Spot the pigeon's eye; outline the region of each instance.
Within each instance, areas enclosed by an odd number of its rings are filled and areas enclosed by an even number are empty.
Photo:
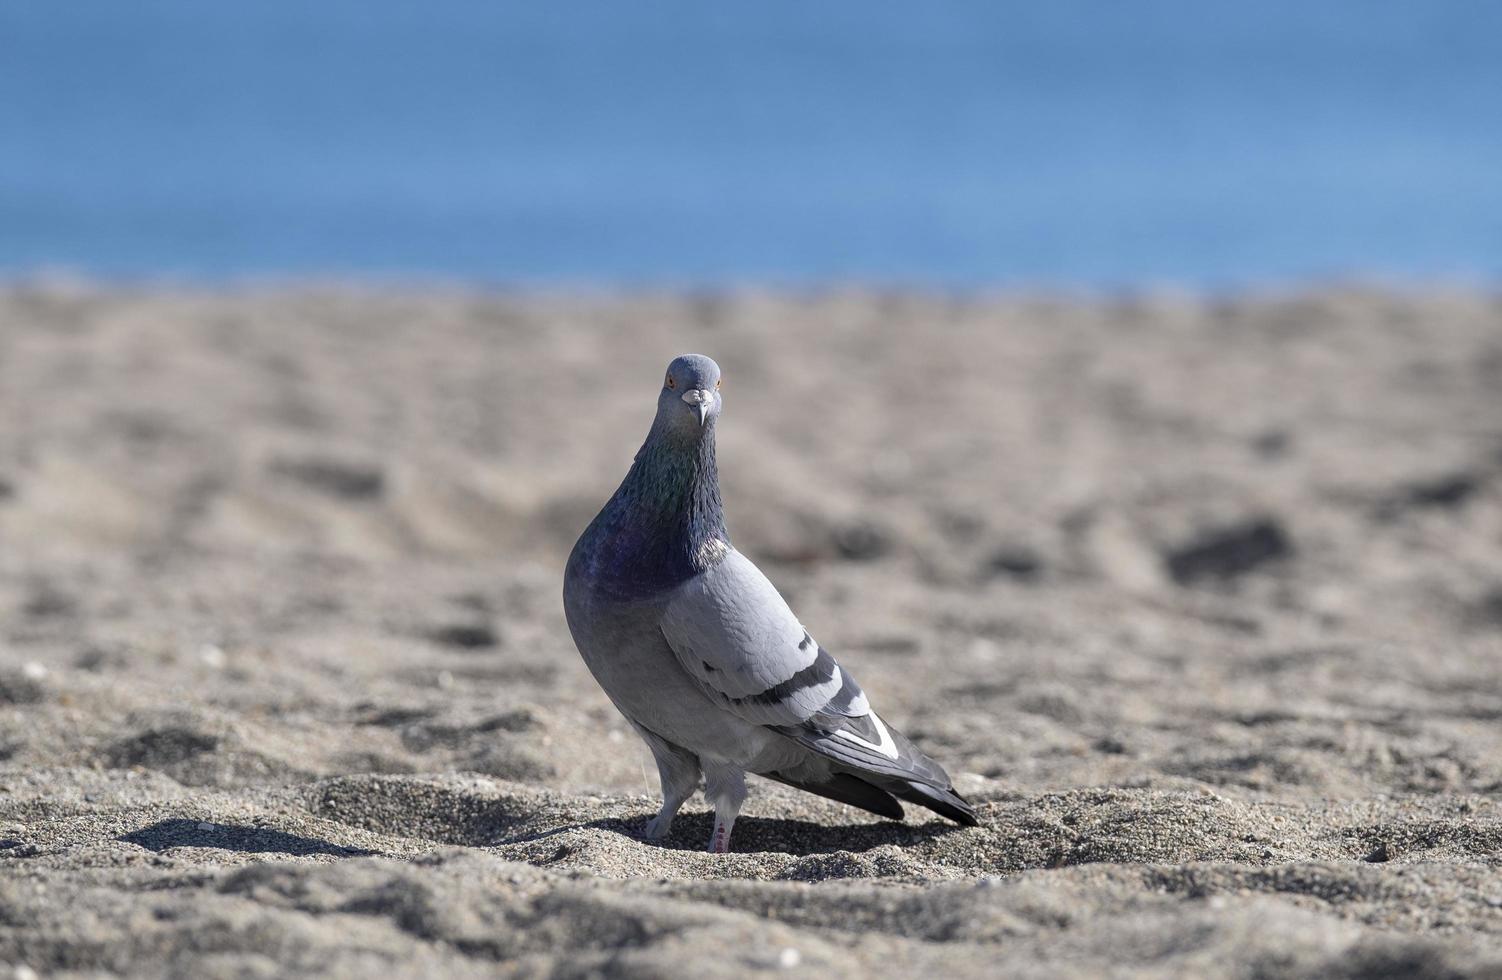
[[[716,390],[720,389],[722,383],[722,379],[717,379],[716,384]]]
[[[676,381],[670,374],[666,379],[665,383],[667,388],[672,389],[676,389]]]

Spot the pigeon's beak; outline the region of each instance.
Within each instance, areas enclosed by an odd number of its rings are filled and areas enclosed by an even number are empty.
[[[706,423],[709,412],[713,404],[713,392],[704,389],[687,390],[682,396],[684,401],[698,409],[701,427]]]

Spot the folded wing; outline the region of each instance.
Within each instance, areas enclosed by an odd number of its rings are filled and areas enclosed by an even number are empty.
[[[770,582],[748,559],[731,549],[723,561],[680,587],[666,606],[661,629],[680,664],[711,698],[742,719],[771,728],[881,791],[928,807],[962,823],[974,824],[974,812],[953,791],[946,772],[874,713],[858,684],[808,633]],[[852,788],[811,785],[778,773],[777,777],[839,799]],[[894,802],[878,811],[890,816]]]

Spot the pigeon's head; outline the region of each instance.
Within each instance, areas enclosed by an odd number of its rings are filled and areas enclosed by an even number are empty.
[[[720,384],[721,376],[719,367],[713,360],[703,355],[687,354],[675,358],[668,366],[659,397],[658,418],[670,431],[697,438],[719,415],[721,408]]]

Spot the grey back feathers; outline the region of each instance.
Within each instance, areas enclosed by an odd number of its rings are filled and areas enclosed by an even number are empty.
[[[720,370],[707,356],[687,355],[674,359],[665,374],[652,427],[622,485],[576,543],[565,573],[564,602],[571,632],[588,668],[653,750],[663,782],[664,808],[648,826],[649,835],[665,834],[677,809],[704,776],[706,793],[717,809],[711,850],[724,850],[744,793],[744,773],[758,774],[890,817],[901,818],[899,799],[915,802],[964,824],[976,823],[974,811],[954,792],[945,771],[876,714],[856,681],[815,641],[765,576],[730,544],[722,513],[715,453],[715,425],[722,407]]]

